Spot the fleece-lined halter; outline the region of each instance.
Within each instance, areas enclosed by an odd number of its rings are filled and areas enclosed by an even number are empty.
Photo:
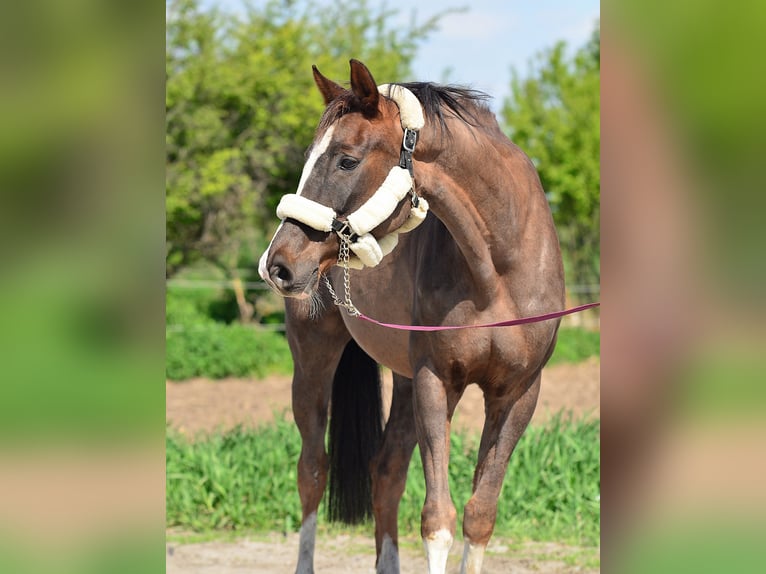
[[[334,231],[340,238],[342,246],[346,244],[355,257],[348,258],[348,267],[360,269],[365,266],[374,267],[397,246],[399,234],[415,229],[425,219],[428,209],[428,202],[416,194],[414,187],[412,157],[418,133],[425,124],[423,110],[416,96],[408,89],[399,85],[384,84],[378,87],[379,92],[393,100],[399,108],[401,124],[404,132],[399,165],[393,167],[380,187],[360,208],[341,220],[333,209],[297,194],[288,194],[283,196],[277,208],[277,215],[281,220],[294,219],[318,231],[327,232]],[[407,194],[411,195],[411,207],[409,217],[401,226],[380,239],[376,239],[370,232],[390,217]]]

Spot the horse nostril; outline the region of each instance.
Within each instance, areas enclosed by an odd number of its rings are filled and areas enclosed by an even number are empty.
[[[271,277],[274,282],[282,287],[286,287],[292,282],[293,276],[292,272],[286,267],[280,264],[273,264],[269,271]]]

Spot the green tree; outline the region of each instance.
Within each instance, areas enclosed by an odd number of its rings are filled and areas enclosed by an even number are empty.
[[[310,0],[271,0],[261,7],[249,4],[244,15],[201,9],[198,0],[170,0],[167,6],[166,91],[166,193],[167,243],[166,264],[168,276],[202,258],[221,268],[237,285],[239,266],[253,267],[259,252],[273,230],[275,205],[282,194],[293,191],[324,104],[313,84],[311,65],[316,64],[329,78],[347,78],[349,58],[365,60],[381,81],[406,80],[411,74],[410,64],[418,45],[434,28],[443,13],[421,24],[393,25],[395,11],[371,8],[366,0],[339,0],[332,5],[317,6]],[[239,289],[237,297],[243,319],[252,312]]]
[[[583,285],[598,284],[600,277],[600,99],[600,30],[598,24],[588,43],[577,51],[572,58],[566,58],[566,43],[560,42],[534,59],[528,76],[524,79],[514,69],[511,85],[511,94],[500,112],[510,138],[529,155],[537,167],[551,206],[562,244],[568,283]]]

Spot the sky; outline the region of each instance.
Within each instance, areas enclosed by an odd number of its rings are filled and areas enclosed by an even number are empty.
[[[572,49],[582,46],[589,38],[600,12],[600,0],[418,0],[411,4],[380,0],[368,0],[371,7],[385,6],[399,11],[397,18],[406,26],[414,12],[418,22],[422,23],[432,16],[449,8],[467,7],[466,11],[445,16],[441,21],[439,29],[431,33],[426,41],[420,44],[413,64],[414,80],[462,84],[485,92],[492,96],[491,106],[496,112],[510,92],[511,68],[516,69],[523,77],[528,72],[530,61],[536,54],[562,40]],[[203,0],[203,5],[215,5],[234,10],[242,6],[242,0]],[[405,79],[389,78],[385,82]],[[257,6],[262,0],[251,0]]]

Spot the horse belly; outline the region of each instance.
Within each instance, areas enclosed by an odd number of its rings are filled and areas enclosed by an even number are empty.
[[[344,319],[348,331],[364,351],[378,363],[401,375],[412,378],[413,374],[412,368],[409,358],[409,334],[404,331],[393,330],[375,325],[358,318],[351,317],[346,315]]]

